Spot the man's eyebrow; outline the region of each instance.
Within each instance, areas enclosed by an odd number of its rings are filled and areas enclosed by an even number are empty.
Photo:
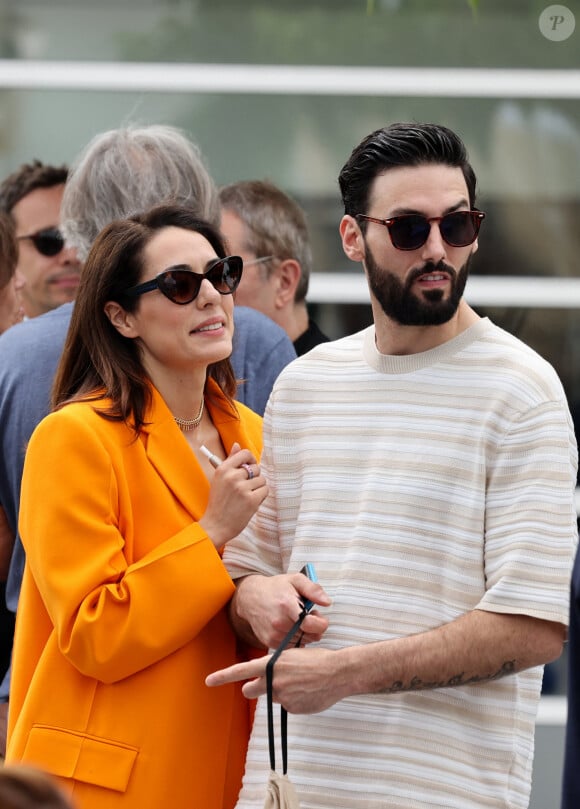
[[[426,216],[424,212],[420,210],[412,208],[397,208],[392,212],[390,216],[384,218],[391,218],[396,216],[409,215],[415,215]],[[444,211],[442,215],[455,212],[462,209],[467,205],[471,210],[468,199],[463,199],[455,204],[450,206]]]

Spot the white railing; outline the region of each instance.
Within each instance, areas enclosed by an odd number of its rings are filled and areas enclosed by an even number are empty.
[[[465,297],[472,305],[552,308],[580,308],[580,278],[532,277],[477,276],[473,275],[468,281]],[[369,303],[369,293],[364,274],[362,270],[358,272],[338,273],[315,273],[311,275],[308,297],[309,301],[316,303]]]
[[[65,61],[0,59],[0,87],[27,89],[80,89],[102,91],[129,91],[209,93],[322,95],[393,97],[540,98],[580,99],[580,70],[495,69],[463,68],[402,68],[339,66],[216,64]]]
[[[564,696],[553,696],[543,696],[540,701],[536,721],[536,725],[546,725],[563,726],[566,724],[567,712],[567,698]]]

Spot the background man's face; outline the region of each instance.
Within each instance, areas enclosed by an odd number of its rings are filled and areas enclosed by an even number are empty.
[[[275,301],[276,290],[273,276],[268,277],[268,268],[272,265],[256,264],[251,263],[259,257],[248,247],[249,241],[246,226],[238,216],[227,208],[223,208],[221,215],[221,230],[226,240],[230,254],[239,255],[244,259],[243,275],[239,286],[235,294],[235,302],[239,305],[251,307],[260,311],[275,320],[277,316]]]
[[[64,248],[54,256],[45,256],[36,248],[32,240],[19,238],[19,258],[17,268],[23,275],[26,282],[22,292],[25,312],[28,317],[35,317],[74,299],[78,286],[81,266],[73,249]],[[48,188],[37,188],[17,202],[11,211],[15,222],[17,237],[29,236],[48,228],[60,226],[60,209],[64,188],[64,183]]]

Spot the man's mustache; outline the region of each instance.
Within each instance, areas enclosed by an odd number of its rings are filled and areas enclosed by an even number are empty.
[[[455,281],[457,274],[454,268],[448,265],[443,261],[436,263],[429,261],[423,267],[414,269],[411,272],[408,278],[408,285],[410,285],[418,278],[423,275],[438,272],[444,272],[449,276],[452,281]]]

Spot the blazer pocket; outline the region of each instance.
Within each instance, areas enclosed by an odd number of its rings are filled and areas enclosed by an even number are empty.
[[[72,779],[125,793],[139,749],[121,743],[57,728],[35,725],[31,728],[26,744],[23,756],[23,760],[37,765],[57,776]]]

